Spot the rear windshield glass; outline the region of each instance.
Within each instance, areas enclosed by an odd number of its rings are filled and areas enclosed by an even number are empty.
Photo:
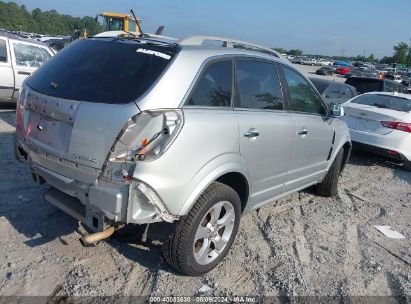
[[[136,100],[152,85],[164,70],[178,51],[177,47],[173,45],[146,43],[141,43],[135,40],[104,38],[97,38],[85,40],[78,40],[62,50],[29,78],[26,83],[36,91],[48,95],[66,99],[113,104],[130,102]]]
[[[350,102],[354,103],[372,106],[404,112],[411,112],[411,100],[399,97],[394,96],[380,95],[370,94],[366,94],[358,97]]]
[[[377,91],[382,91],[383,89],[383,81],[379,80],[369,79],[360,79],[348,78],[345,83],[355,87],[356,89],[359,93],[363,93]]]

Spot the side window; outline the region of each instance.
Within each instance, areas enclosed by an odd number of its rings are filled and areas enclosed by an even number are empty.
[[[324,97],[327,98],[339,98],[340,96],[340,85],[338,84],[333,84],[329,86],[328,86],[324,93]]]
[[[262,109],[281,110],[283,109],[283,97],[281,92],[281,88],[277,72],[275,66],[272,64],[264,62],[248,60],[240,60],[236,62],[236,72],[238,91],[238,97],[236,101],[236,106],[244,108]]]
[[[20,66],[33,67],[38,68],[48,60],[51,56],[46,49],[37,46],[20,43],[13,43],[13,48],[16,60],[16,64]]]
[[[207,67],[205,71],[200,78],[186,104],[187,105],[222,107],[228,107],[231,105],[232,85],[232,60],[226,60],[224,61],[220,61],[213,63]]]
[[[7,56],[6,41],[1,39],[0,40],[0,62],[7,62]]]
[[[325,109],[322,103],[321,98],[314,90],[308,82],[301,76],[295,72],[287,68],[283,68],[284,73],[290,96],[289,105],[289,109],[295,111],[313,113],[321,114],[325,114]]]
[[[345,98],[350,98],[354,97],[354,93],[352,91],[350,87],[343,85],[342,86],[342,97]]]
[[[384,91],[389,92],[393,92],[395,91],[393,83],[392,83],[388,81],[387,81],[385,82],[384,83]]]

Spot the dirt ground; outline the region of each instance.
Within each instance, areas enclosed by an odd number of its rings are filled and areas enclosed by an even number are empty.
[[[338,195],[335,199],[319,197],[310,189],[293,195],[244,216],[235,242],[228,255],[218,267],[207,275],[195,278],[181,276],[168,266],[161,256],[161,247],[154,234],[150,235],[147,243],[141,242],[142,227],[130,227],[94,247],[84,248],[77,239],[86,231],[77,221],[42,200],[47,185],[38,186],[32,180],[28,169],[15,161],[13,153],[14,109],[10,106],[2,109],[0,116],[0,295],[41,295],[50,297],[61,296],[95,295],[110,296],[139,295],[218,295],[327,296],[392,296],[394,300],[411,294],[411,173],[403,170],[399,165],[364,152],[354,152],[340,180]],[[376,230],[372,225],[391,225],[407,237],[401,240],[389,239]],[[148,231],[170,228],[157,226]]]

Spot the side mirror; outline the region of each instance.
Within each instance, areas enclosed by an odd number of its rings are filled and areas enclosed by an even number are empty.
[[[329,111],[329,116],[331,117],[338,118],[344,116],[344,109],[338,104],[334,104],[333,102],[330,106]]]

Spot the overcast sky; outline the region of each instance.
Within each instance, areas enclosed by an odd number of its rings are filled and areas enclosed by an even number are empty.
[[[164,35],[180,38],[200,34],[226,36],[263,44],[269,47],[281,47],[286,49],[299,48],[309,54],[342,55],[353,56],[373,53],[380,58],[393,53],[392,46],[401,41],[410,43],[411,33],[411,0],[392,0],[388,1],[378,0],[318,0],[314,1],[300,0],[260,0],[249,1],[241,0],[210,0],[204,1],[180,0],[74,0],[13,0],[19,4],[24,4],[30,10],[38,7],[43,10],[56,10],[61,13],[77,16],[95,16],[99,11],[128,12],[132,7],[138,18],[143,19],[142,27],[145,32],[154,32],[159,25],[165,25]]]

